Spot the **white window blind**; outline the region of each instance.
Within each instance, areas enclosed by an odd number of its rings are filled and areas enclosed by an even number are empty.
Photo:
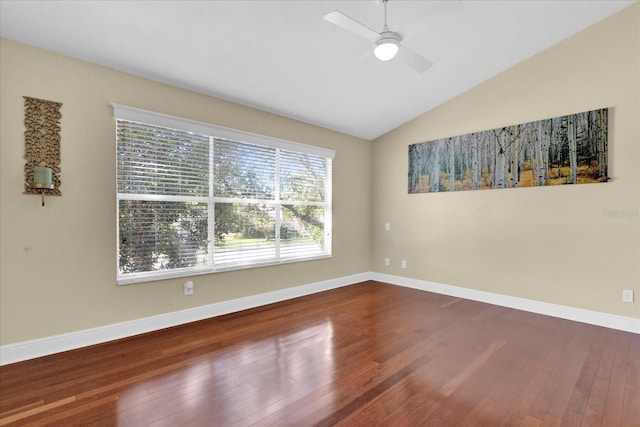
[[[327,257],[331,255],[331,182],[333,150],[281,140],[114,104],[117,137],[118,283],[122,284]]]

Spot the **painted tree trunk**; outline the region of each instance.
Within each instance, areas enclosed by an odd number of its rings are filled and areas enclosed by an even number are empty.
[[[510,183],[509,187],[517,187],[519,180],[519,138],[512,138],[511,146],[510,167],[511,172]]]
[[[438,192],[440,188],[440,142],[432,144],[434,150],[432,154],[433,163],[432,168],[432,172],[430,176],[430,191],[434,192]]]
[[[548,132],[545,132],[543,140],[542,152],[543,158],[543,170],[545,185],[548,180],[550,175],[549,173],[550,167],[549,152],[551,144],[552,132],[553,129],[551,120],[549,122],[549,127]]]
[[[570,184],[577,184],[577,143],[576,126],[575,119],[573,115],[568,115],[568,136],[569,152],[570,174]]]
[[[506,128],[503,128],[499,136],[496,137],[496,153],[495,176],[495,188],[505,188],[506,184],[505,174],[506,156],[505,150],[506,144],[506,136],[507,132]]]
[[[538,137],[535,145],[536,165],[536,177],[538,186],[542,186],[545,184],[544,169],[544,159],[543,155],[544,135],[543,124],[541,120],[538,127]]]
[[[478,179],[480,175],[480,167],[478,155],[478,138],[475,134],[472,140],[472,186],[474,190],[478,189]]]
[[[449,154],[448,152],[449,160],[449,191],[455,191],[455,152],[454,139],[450,137],[448,142],[449,146]]]
[[[507,176],[507,186],[510,188],[517,186],[519,177],[518,164],[517,155],[518,157],[518,149],[520,136],[518,130],[518,126],[513,126],[509,129],[508,138],[508,144],[507,159],[508,163],[505,167]]]
[[[597,155],[599,167],[599,175],[602,179],[607,177],[607,131],[606,127],[608,110],[602,110],[601,114],[597,114],[597,118],[596,122],[597,128],[597,138],[598,142],[597,149]]]
[[[420,146],[416,145],[411,145],[409,148],[409,163],[408,167],[409,175],[409,193],[413,192],[420,191],[419,184],[420,186],[420,179],[423,172],[422,172],[421,168],[422,164],[421,157],[422,151]]]

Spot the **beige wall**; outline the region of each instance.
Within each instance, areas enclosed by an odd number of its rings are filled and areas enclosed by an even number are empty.
[[[366,141],[126,74],[2,39],[0,47],[0,153],[1,167],[0,218],[1,252],[0,263],[0,336],[2,345],[100,326],[359,273],[370,271],[370,181],[371,143]],[[123,286],[116,286],[115,175],[115,126],[110,101],[294,141],[335,149],[333,255],[332,259],[194,277],[195,295],[188,297],[182,295],[183,278]],[[23,195],[24,138],[23,95],[62,102],[61,185],[62,197],[48,197],[44,209],[36,196]]]
[[[369,142],[1,39],[0,44],[0,345],[86,329],[373,270],[403,276],[632,317],[640,317],[640,233],[638,213],[640,206],[640,5],[635,5],[412,121],[374,142]],[[332,259],[195,277],[195,295],[182,296],[182,279],[116,286],[114,125],[110,101],[337,150],[334,172],[334,255]],[[574,186],[407,195],[407,146],[414,143],[603,107],[610,107],[610,183]],[[23,95],[62,102],[62,197],[47,197],[47,207],[40,207],[38,197],[23,195]],[[635,289],[636,303],[621,303],[621,289]],[[632,213],[626,217],[604,216],[605,210]],[[408,260],[408,269],[400,269],[400,259]],[[392,259],[390,268],[383,265],[384,256]],[[384,222],[391,222],[391,232],[384,232]]]
[[[638,214],[640,206],[640,5],[636,4],[543,52],[374,141],[373,166],[373,265],[375,271],[631,317],[640,317],[640,235]],[[407,149],[410,144],[594,109],[609,106],[609,161],[611,183],[570,186],[407,195]],[[636,302],[632,304],[622,302],[622,289],[635,289]],[[606,216],[603,211],[627,212],[627,217]],[[408,260],[407,270],[400,269],[400,259]],[[391,267],[383,266],[384,257],[391,257]],[[391,232],[384,232],[384,222],[391,222]]]

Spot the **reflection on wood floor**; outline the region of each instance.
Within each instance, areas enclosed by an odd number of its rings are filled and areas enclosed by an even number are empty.
[[[0,367],[0,425],[211,426],[282,425],[286,426],[423,425],[427,426],[574,425],[640,426],[640,335],[562,320],[481,303],[374,282],[364,283],[101,345]]]

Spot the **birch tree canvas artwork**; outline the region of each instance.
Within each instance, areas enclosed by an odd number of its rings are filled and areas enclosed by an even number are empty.
[[[410,145],[408,151],[408,193],[418,193],[488,189],[607,182],[607,138],[608,108],[594,110],[553,118]]]

